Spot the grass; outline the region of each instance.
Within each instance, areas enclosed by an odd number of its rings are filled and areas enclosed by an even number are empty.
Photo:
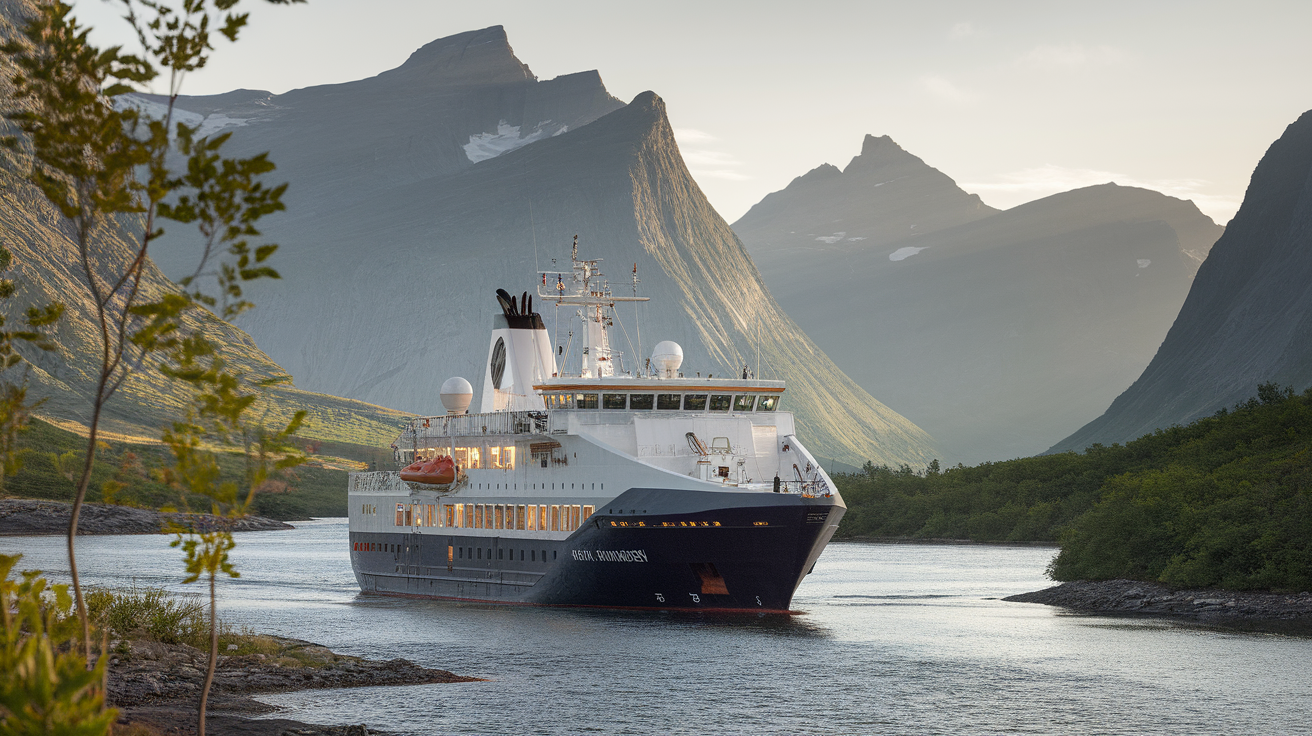
[[[252,511],[257,515],[283,520],[346,516],[347,468],[364,469],[366,460],[348,457],[352,454],[378,463],[374,448],[357,447],[341,443],[332,443],[333,456],[314,454],[307,464],[289,471],[256,496]],[[172,455],[163,445],[125,442],[101,442],[86,501],[157,509],[167,504],[182,509],[209,510],[208,502],[199,498],[184,498],[179,491],[158,480],[158,471],[172,464]],[[13,497],[71,501],[75,493],[74,479],[81,468],[86,439],[77,434],[36,418],[20,436],[19,447],[24,467],[4,481],[3,494]],[[223,453],[218,460],[226,478],[240,477],[243,459],[239,453]],[[307,449],[323,450],[311,442]]]

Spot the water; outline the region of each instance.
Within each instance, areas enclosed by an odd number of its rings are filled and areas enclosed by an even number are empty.
[[[314,691],[260,697],[285,709],[281,716],[317,723],[356,723],[407,734],[484,733],[809,733],[1262,734],[1311,733],[1312,638],[1230,632],[1160,620],[1078,616],[1040,605],[1005,603],[998,598],[1048,586],[1042,575],[1052,549],[1007,547],[832,544],[793,600],[801,616],[733,617],[489,606],[360,596],[350,571],[344,520],[304,523],[296,531],[241,534],[233,558],[243,577],[221,584],[222,616],[265,632],[312,640],[343,653],[381,659],[402,658],[490,680],[478,683]],[[103,585],[155,584],[182,591],[180,554],[161,536],[79,538],[79,559],[87,582]],[[0,552],[25,552],[24,568],[66,571],[62,538],[0,538]]]

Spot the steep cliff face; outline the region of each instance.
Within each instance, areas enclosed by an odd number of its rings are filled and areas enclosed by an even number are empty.
[[[0,155],[0,242],[14,255],[13,268],[5,275],[19,286],[15,297],[4,304],[8,319],[17,319],[28,306],[62,302],[66,307],[65,316],[52,330],[56,349],[47,353],[20,342],[19,350],[29,362],[6,377],[18,381],[18,371],[27,371],[30,397],[45,399],[38,413],[67,427],[89,422],[100,358],[94,303],[88,295],[72,228],[21,174],[27,165],[23,158],[6,152]],[[378,437],[397,430],[405,418],[402,413],[336,397],[318,395],[287,386],[275,387],[266,406],[271,421],[289,419],[293,412],[303,409],[309,413],[309,424],[302,434],[308,437],[376,445]],[[191,396],[189,388],[163,378],[150,360],[133,372],[108,405],[101,424],[102,431],[140,438],[157,438],[159,428],[180,417]],[[257,378],[287,377],[286,372],[266,355],[245,332],[205,312],[192,323],[215,341],[230,364]],[[140,219],[128,217],[100,232],[93,247],[93,266],[102,282],[112,274],[120,274],[135,255],[135,239],[143,228]],[[0,0],[0,38],[12,37],[17,23],[34,11],[28,0]],[[148,260],[140,287],[143,298],[150,301],[178,287]],[[11,69],[0,56],[0,97],[8,97]]]
[[[1178,316],[1152,360],[1132,386],[1114,400],[1104,414],[1051,448],[1057,451],[1130,440],[1159,428],[1188,422],[1255,395],[1258,384],[1273,381],[1302,390],[1312,381],[1312,111],[1303,114],[1273,143],[1255,169],[1242,206],[1204,262]]]
[[[953,461],[974,462],[1035,454],[1086,421],[1129,384],[1149,361],[1182,304],[1200,262],[1223,230],[1189,203],[1146,190],[1106,185],[1059,194],[1000,213],[985,207],[943,175],[886,140],[867,137],[864,152],[844,171],[817,169],[761,203],[734,227],[763,265],[765,280],[786,311],[851,378],[937,438]],[[854,222],[879,212],[860,229],[820,228],[821,221]]]

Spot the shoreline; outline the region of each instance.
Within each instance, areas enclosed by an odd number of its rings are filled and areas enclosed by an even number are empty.
[[[1082,613],[1105,615],[1163,617],[1225,627],[1282,633],[1312,634],[1312,592],[1289,593],[1251,592],[1204,588],[1174,589],[1160,583],[1120,579],[1107,581],[1073,581],[1038,591],[1009,596],[1002,601],[1032,603],[1061,607]]]
[[[366,736],[379,733],[362,725],[326,726],[267,716],[280,709],[254,699],[256,695],[316,689],[477,682],[482,678],[463,677],[444,670],[423,668],[406,659],[372,660],[337,654],[313,642],[263,635],[254,638],[265,651],[228,655],[220,654],[209,698],[206,734],[242,736],[282,736],[290,731],[298,736]],[[206,666],[207,653],[185,644],[172,645],[138,640],[111,643],[107,703],[119,709],[119,725],[140,727],[162,736],[188,736],[196,731],[198,700]]]
[[[887,544],[985,546],[996,547],[1035,547],[1059,549],[1060,545],[1056,542],[1036,541],[981,541],[950,538],[889,537],[864,536],[837,538],[832,542],[844,542]]]
[[[125,535],[166,533],[166,525],[172,523],[204,530],[226,527],[234,531],[269,531],[294,529],[290,524],[263,517],[249,516],[238,519],[229,519],[208,514],[158,511],[133,507],[84,502],[79,515],[78,535]],[[0,499],[0,536],[42,536],[66,534],[73,504],[68,502],[31,499]]]

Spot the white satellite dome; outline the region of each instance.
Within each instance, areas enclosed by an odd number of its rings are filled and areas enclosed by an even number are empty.
[[[669,378],[677,376],[677,372],[683,361],[683,351],[680,345],[673,341],[662,341],[655,346],[651,359],[651,364],[659,376]]]
[[[446,380],[440,388],[440,398],[445,409],[451,414],[462,414],[466,413],[473,397],[472,384],[462,377],[453,377]]]

